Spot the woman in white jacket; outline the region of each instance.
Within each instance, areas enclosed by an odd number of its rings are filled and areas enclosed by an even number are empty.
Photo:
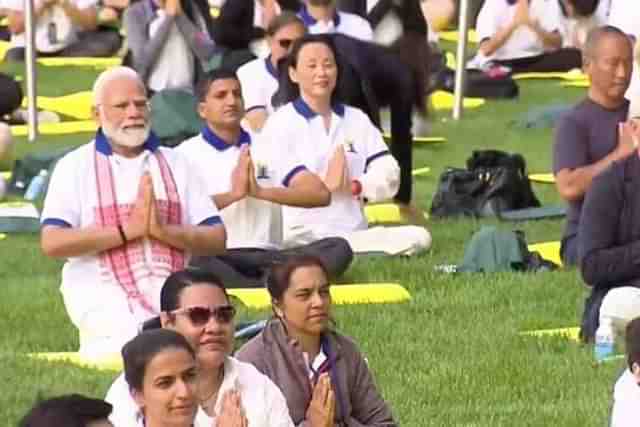
[[[198,368],[198,377],[196,386],[197,410],[194,427],[293,427],[285,398],[276,385],[253,366],[239,361],[230,356],[232,349],[234,327],[233,322],[235,311],[220,280],[211,274],[203,271],[190,269],[171,274],[163,286],[160,297],[161,313],[160,318],[145,323],[145,330],[163,328],[175,331],[183,335],[195,351]],[[124,374],[117,378],[109,390],[105,399],[114,406],[109,419],[117,427],[139,426],[145,415],[127,379]]]

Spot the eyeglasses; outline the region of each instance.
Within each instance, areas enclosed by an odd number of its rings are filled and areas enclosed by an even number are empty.
[[[293,44],[294,40],[290,39],[282,39],[278,40],[278,42],[279,46],[283,49],[288,50],[291,46]]]
[[[226,324],[230,323],[234,318],[236,311],[232,305],[223,305],[214,307],[204,306],[192,306],[179,309],[170,312],[175,315],[186,315],[193,326],[205,326],[213,316],[217,323]]]
[[[97,106],[105,106],[122,112],[126,111],[129,106],[133,105],[136,110],[141,111],[147,111],[150,109],[150,105],[149,101],[145,99],[146,100],[140,100],[126,101],[111,105],[102,104]]]

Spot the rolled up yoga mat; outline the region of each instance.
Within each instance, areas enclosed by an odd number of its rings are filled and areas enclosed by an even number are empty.
[[[44,110],[51,111],[80,120],[88,120],[92,118],[92,107],[93,95],[91,91],[83,91],[56,97],[37,96],[37,105],[39,109]],[[23,107],[27,108],[27,98],[25,97],[22,104]]]
[[[407,290],[399,284],[393,283],[372,283],[368,284],[356,284],[334,285],[330,288],[331,292],[332,302],[339,305],[352,304],[398,303],[410,300],[411,296]],[[228,289],[228,294],[238,298],[246,307],[254,309],[265,309],[271,307],[271,298],[267,290],[263,288],[252,288],[250,289]]]
[[[560,249],[561,241],[552,241],[550,242],[545,242],[530,244],[528,246],[529,251],[534,251],[539,253],[543,258],[553,262],[558,265],[563,266],[562,261],[560,255]]]
[[[54,123],[43,123],[38,126],[39,133],[45,135],[59,135],[80,133],[87,132],[95,132],[97,128],[96,122],[92,120],[87,120],[83,121],[73,121]],[[15,125],[11,127],[12,136],[26,136],[28,133],[28,129],[26,125]]]
[[[555,178],[553,174],[551,173],[541,173],[537,174],[529,174],[528,177],[530,181],[538,183],[553,184],[555,183]]]
[[[514,80],[539,79],[558,79],[575,82],[580,81],[588,81],[588,77],[580,70],[577,69],[566,72],[536,72],[518,73],[513,75]]]

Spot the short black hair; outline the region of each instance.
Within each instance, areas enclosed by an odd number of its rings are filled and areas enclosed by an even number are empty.
[[[640,317],[637,317],[627,324],[626,329],[625,340],[627,359],[629,369],[632,369],[633,363],[640,365]]]
[[[142,332],[123,346],[122,355],[124,367],[124,376],[130,388],[138,391],[142,390],[146,369],[150,361],[158,354],[164,350],[171,349],[185,350],[195,359],[195,352],[184,336],[170,329],[155,329]]]
[[[200,102],[204,102],[207,96],[209,89],[213,82],[217,80],[224,79],[232,79],[239,80],[235,71],[225,67],[222,67],[205,74],[199,81],[196,87],[196,94]]]
[[[228,302],[229,297],[225,287],[221,279],[213,273],[199,268],[188,267],[187,269],[172,273],[165,281],[161,290],[160,299],[160,309],[164,312],[169,312],[180,308],[180,296],[185,289],[194,285],[204,284],[219,288],[224,294]]]
[[[317,267],[321,269],[327,278],[329,277],[326,267],[321,259],[315,256],[307,255],[293,256],[282,263],[273,265],[267,278],[267,289],[273,301],[280,301],[283,295],[290,286],[291,277],[298,268],[305,267]]]
[[[40,401],[27,413],[19,423],[19,427],[49,427],[53,426],[76,427],[85,427],[89,422],[107,419],[112,410],[112,405],[101,399],[90,398],[79,394],[71,394]]]

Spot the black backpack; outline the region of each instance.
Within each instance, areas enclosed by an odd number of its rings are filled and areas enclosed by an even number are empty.
[[[494,216],[500,216],[501,212],[535,207],[539,207],[540,203],[534,194],[526,172],[526,164],[524,158],[518,154],[512,154],[495,150],[474,151],[468,160],[466,169],[456,168],[448,168],[442,173],[436,193],[432,201],[430,212],[433,217],[439,218],[461,216],[481,217]]]

